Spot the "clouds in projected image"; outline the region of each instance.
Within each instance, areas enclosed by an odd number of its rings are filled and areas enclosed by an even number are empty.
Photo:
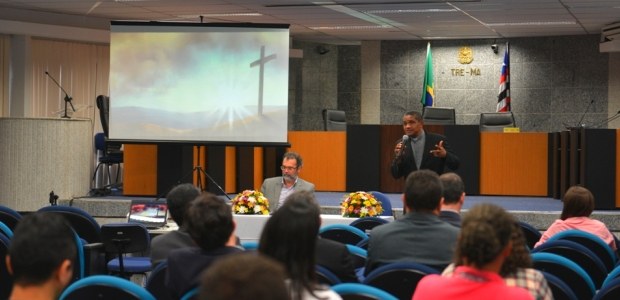
[[[155,27],[159,32],[142,32],[143,28],[112,31],[111,42],[110,96],[111,100],[110,121],[110,134],[117,139],[143,139],[202,140],[214,137],[219,140],[233,134],[236,140],[242,139],[238,131],[248,124],[264,130],[275,130],[279,142],[286,140],[288,92],[288,30],[263,28],[221,29],[206,33],[204,28],[189,29],[197,32],[178,32],[166,27]],[[259,101],[262,97],[263,115],[259,115]],[[265,60],[262,65],[256,62],[261,59],[261,47],[264,52],[262,56]]]

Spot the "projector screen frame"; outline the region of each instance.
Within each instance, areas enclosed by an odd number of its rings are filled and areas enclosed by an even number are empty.
[[[286,127],[284,140],[275,141],[268,141],[252,140],[248,141],[238,140],[181,139],[142,139],[124,138],[111,134],[109,141],[127,144],[166,144],[218,146],[253,146],[276,147],[291,147],[288,141],[288,67],[286,71],[287,76],[286,85]],[[286,29],[290,28],[290,24],[262,23],[223,23],[219,22],[209,23],[162,22],[132,21],[111,21],[111,31],[113,26],[121,26],[176,27],[180,28],[187,27],[204,27],[227,28]],[[114,95],[110,95],[111,102],[114,103]],[[108,117],[108,124],[113,122],[112,118]],[[288,54],[285,59],[289,59]],[[112,40],[111,42],[111,50],[112,48]]]

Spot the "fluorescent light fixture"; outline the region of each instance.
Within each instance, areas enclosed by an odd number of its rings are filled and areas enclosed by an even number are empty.
[[[451,12],[455,12],[459,10],[453,9],[397,9],[395,10],[374,10],[364,11],[364,13],[373,14],[392,14],[411,13],[434,13]]]
[[[485,25],[493,27],[506,26],[544,26],[565,25],[574,25],[577,23],[574,21],[538,21],[534,22],[520,22],[498,23],[485,23]]]
[[[386,25],[373,25],[363,26],[359,25],[355,25],[351,26],[324,26],[310,27],[310,29],[317,30],[360,30],[373,29],[377,29],[392,28],[392,26]]]
[[[262,16],[262,14],[258,13],[209,13],[205,14],[201,14],[183,15],[179,15],[176,17],[183,18],[197,18],[201,17],[201,16],[206,18],[215,17],[230,17],[251,16]]]

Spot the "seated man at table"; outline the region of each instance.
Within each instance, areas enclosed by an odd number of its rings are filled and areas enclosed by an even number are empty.
[[[198,246],[178,249],[171,252],[168,257],[168,267],[165,282],[166,287],[172,299],[180,299],[186,292],[199,285],[201,273],[205,270],[215,261],[223,256],[242,252],[241,248],[235,247],[236,239],[234,234],[235,226],[230,206],[222,199],[210,193],[204,193],[192,201],[185,216],[187,231],[190,236]]]
[[[282,176],[274,177],[265,179],[260,190],[269,201],[269,208],[272,213],[280,206],[283,204],[287,196],[296,191],[304,190],[314,192],[315,188],[314,184],[299,178],[299,173],[303,165],[302,157],[297,152],[288,152],[284,154],[281,167],[282,172]]]
[[[392,222],[375,227],[370,233],[368,249],[368,258],[365,270],[366,274],[384,264],[396,262],[415,262],[427,265],[441,270],[452,261],[455,246],[460,229],[443,221],[438,218],[442,197],[442,185],[437,174],[429,170],[420,170],[413,172],[407,177],[403,197],[403,203],[408,212],[402,217]]]
[[[187,232],[187,229],[184,223],[184,216],[190,203],[200,195],[200,189],[189,183],[184,183],[174,187],[166,196],[167,205],[172,218],[178,226],[180,228],[155,237],[151,241],[151,251],[150,255],[153,266],[166,259],[170,251],[180,248],[197,246]]]

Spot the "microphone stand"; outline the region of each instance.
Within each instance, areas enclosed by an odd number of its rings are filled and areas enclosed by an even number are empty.
[[[581,127],[585,127],[583,123],[582,125],[582,122],[591,105],[593,104],[594,100],[593,98],[588,105],[586,109],[582,115],[576,127],[577,128]]]
[[[52,79],[52,80],[62,91],[65,95],[64,99],[65,103],[64,108],[64,116],[63,114],[62,118],[70,118],[67,113],[68,112],[67,108],[67,104],[69,104],[70,105],[73,112],[75,112],[76,111],[71,101],[72,101],[72,99],[63,87],[56,81],[54,77],[50,75],[48,71],[45,71],[45,73],[48,77]]]
[[[619,118],[620,118],[620,110],[617,112],[611,117],[608,118],[599,123],[595,126],[592,128],[599,128]]]

